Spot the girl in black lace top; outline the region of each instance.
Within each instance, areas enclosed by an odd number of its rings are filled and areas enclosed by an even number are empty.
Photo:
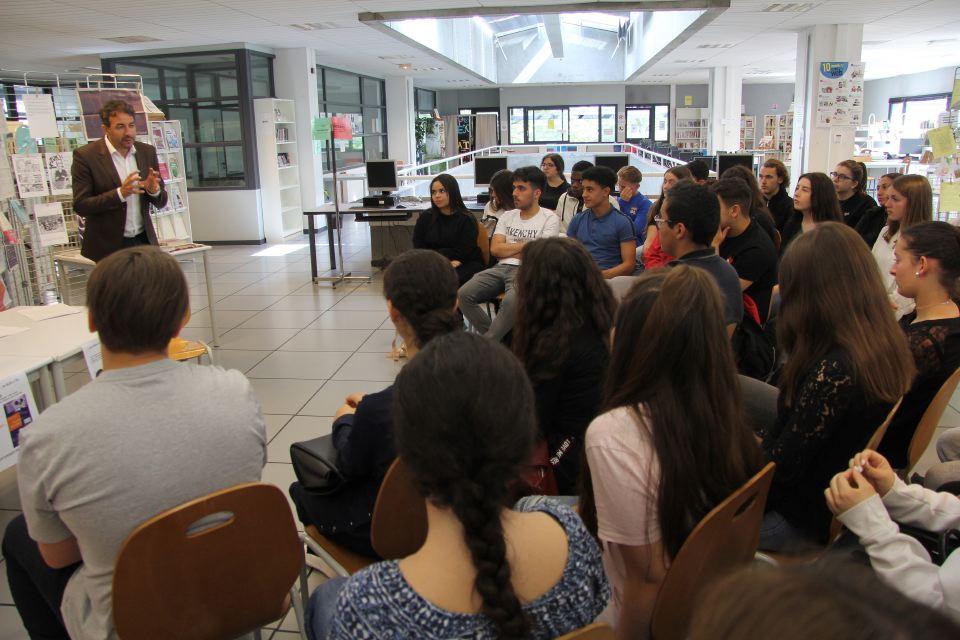
[[[894,262],[891,272],[895,279],[899,294],[915,301],[915,310],[900,319],[900,325],[905,333],[917,367],[917,377],[904,399],[879,448],[894,468],[906,468],[908,464],[908,449],[915,430],[927,407],[941,386],[960,365],[960,312],[956,303],[958,278],[960,274],[960,229],[946,222],[924,222],[905,229],[894,249]]]
[[[831,516],[822,495],[837,468],[845,468],[850,458],[864,447],[898,398],[908,389],[914,368],[903,334],[897,326],[872,255],[854,230],[838,222],[825,222],[796,238],[784,255],[780,266],[781,304],[778,328],[780,347],[789,355],[781,377],[776,424],[761,429],[762,448],[777,466],[761,532],[760,548],[779,552],[811,542],[827,542]]]

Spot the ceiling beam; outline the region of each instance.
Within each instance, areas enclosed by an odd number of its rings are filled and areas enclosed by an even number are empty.
[[[550,46],[553,58],[563,58],[563,45],[561,29],[560,14],[549,14],[543,16],[543,23]]]

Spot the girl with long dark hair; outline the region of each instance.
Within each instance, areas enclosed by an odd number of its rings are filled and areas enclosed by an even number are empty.
[[[580,510],[586,526],[599,537],[604,549],[604,563],[614,593],[608,615],[620,638],[648,638],[650,617],[665,570],[695,526],[708,512],[746,482],[762,466],[756,438],[744,422],[735,363],[723,319],[723,305],[719,289],[710,273],[681,264],[673,268],[642,274],[617,309],[611,364],[604,392],[604,412],[591,423],[586,434],[587,469],[583,475]]]
[[[842,222],[843,218],[834,184],[826,174],[820,173],[805,173],[797,181],[794,197],[794,205],[796,212],[793,217],[789,219],[783,230],[780,248],[781,256],[785,251],[789,244],[799,235],[812,230],[820,223],[833,221]]]
[[[524,249],[524,259],[517,276],[517,313],[513,331],[513,348],[528,374],[534,387],[540,438],[545,438],[560,495],[575,494],[586,427],[598,413],[602,385],[609,359],[609,338],[615,307],[613,296],[594,260],[581,243],[571,239],[558,237],[534,241]]]
[[[598,547],[573,509],[549,500],[527,501],[527,508],[510,509],[511,492],[530,453],[535,436],[533,392],[520,363],[505,347],[475,334],[457,333],[434,340],[406,365],[397,378],[394,411],[398,452],[426,503],[428,534],[421,549],[400,561],[380,562],[347,579],[335,579],[320,586],[312,599],[313,637],[350,640],[382,637],[420,639],[465,638],[517,640],[554,638],[591,623],[606,605],[609,594]],[[316,618],[316,613],[335,592],[340,592],[332,625]]]
[[[562,156],[556,153],[548,153],[542,159],[540,167],[546,178],[546,183],[541,193],[539,205],[544,208],[555,212],[560,196],[569,189],[569,185],[564,174],[564,162]]]
[[[887,212],[885,206],[889,189],[892,187],[893,183],[901,174],[893,172],[882,175],[877,181],[877,205],[865,211],[854,229],[864,238],[869,247],[873,247],[880,233],[887,224]]]
[[[477,243],[478,229],[476,219],[467,210],[463,202],[458,183],[454,177],[448,174],[439,174],[430,184],[432,207],[421,213],[414,228],[413,239],[413,248],[433,250],[448,259],[456,271],[460,284],[464,283],[483,268],[482,253]]]
[[[835,169],[830,174],[838,196],[844,221],[847,225],[855,228],[868,210],[876,206],[876,201],[866,193],[867,175],[865,164],[852,160],[844,160],[836,165]]]
[[[666,194],[672,186],[681,180],[693,178],[688,167],[682,165],[669,168],[664,173],[661,191],[656,201],[649,209],[646,223],[647,227],[645,240],[643,244],[642,259],[645,269],[649,270],[664,266],[674,258],[662,250],[657,223],[655,221],[659,216]]]

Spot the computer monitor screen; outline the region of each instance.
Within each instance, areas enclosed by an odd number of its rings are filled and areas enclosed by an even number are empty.
[[[366,162],[366,172],[368,187],[370,191],[392,191],[398,189],[398,184],[395,160],[372,160]]]
[[[722,154],[717,156],[717,171],[718,177],[722,177],[724,171],[729,168],[736,165],[742,165],[748,167],[752,172],[753,168],[753,156],[749,154]]]
[[[608,167],[616,173],[620,169],[629,165],[629,154],[601,155],[595,155],[595,166],[601,166]]]
[[[914,154],[921,154],[923,150],[923,139],[916,138],[901,138],[899,152],[901,155]]]
[[[507,169],[507,158],[504,156],[485,156],[483,157],[475,157],[474,162],[474,183],[476,187],[488,187],[492,178],[498,171]]]

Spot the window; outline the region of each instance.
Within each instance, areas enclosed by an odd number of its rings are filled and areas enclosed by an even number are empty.
[[[889,100],[888,115],[893,133],[899,132],[901,138],[923,138],[926,131],[937,126],[939,116],[942,112],[947,111],[950,94],[940,94],[895,98]]]
[[[257,97],[272,97],[274,92],[273,71],[273,56],[247,50],[231,50],[205,53],[176,54],[104,60],[104,69],[106,73],[137,74],[143,78],[144,93],[170,118],[182,121],[187,186],[192,189],[258,188],[252,100]]]
[[[669,116],[670,110],[668,104],[632,104],[626,106],[626,141],[635,143],[642,140],[661,141],[669,141]]]
[[[415,111],[417,116],[424,115],[432,116],[432,112],[436,106],[436,92],[427,89],[415,88],[414,93]]]
[[[578,143],[616,142],[616,105],[584,105],[578,106],[535,107],[510,107],[509,112],[509,144],[569,142]]]
[[[320,115],[327,117],[335,115],[347,116],[351,123],[353,138],[348,141],[338,141],[333,146],[337,171],[360,166],[367,160],[387,158],[385,89],[383,80],[340,70],[318,66],[317,75]],[[324,150],[324,168],[329,171],[332,166],[330,139],[322,142]]]

